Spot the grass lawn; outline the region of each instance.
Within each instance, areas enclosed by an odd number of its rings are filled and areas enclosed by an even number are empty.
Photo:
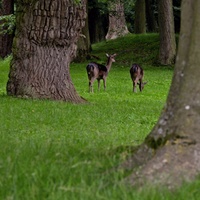
[[[165,103],[170,85],[174,67],[163,67],[153,65],[158,49],[158,35],[154,34],[138,36],[132,35],[107,42],[103,42],[93,45],[93,54],[102,58],[99,62],[105,63],[106,58],[105,53],[117,53],[116,61],[113,65],[107,79],[107,90],[103,92],[103,83],[100,91],[97,91],[97,81],[94,85],[94,93],[88,93],[88,82],[85,68],[88,63],[72,63],[70,71],[73,82],[79,94],[88,100],[89,104],[77,105],[61,102],[13,98],[6,95],[6,83],[8,78],[10,57],[0,62],[0,178],[0,199],[10,200],[14,199],[33,200],[39,199],[58,200],[75,200],[79,199],[88,200],[100,199],[104,200],[129,199],[140,200],[159,199],[196,199],[200,193],[198,181],[189,185],[185,185],[179,190],[171,194],[167,190],[158,191],[152,188],[145,188],[139,191],[129,187],[123,181],[129,172],[113,170],[131,154],[130,147],[140,144],[151,130],[155,124]],[[145,79],[148,83],[142,93],[132,93],[132,84],[129,73],[129,69],[132,62],[137,62],[142,65],[145,71]]]

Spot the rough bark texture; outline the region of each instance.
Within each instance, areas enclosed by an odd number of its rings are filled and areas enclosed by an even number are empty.
[[[146,33],[146,19],[145,4],[145,0],[137,0],[135,4],[135,31],[136,34],[141,34]]]
[[[150,134],[146,138],[144,143],[139,147],[135,153],[123,166],[129,169],[140,166],[139,170],[137,174],[132,174],[129,178],[131,184],[145,183],[150,184],[166,185],[170,188],[180,186],[183,181],[190,181],[195,179],[200,173],[200,118],[200,83],[199,79],[200,67],[200,51],[199,47],[200,43],[200,11],[200,1],[196,0],[182,0],[182,21],[178,55],[173,79],[166,105],[156,125]]]
[[[172,0],[167,0],[169,1],[163,0],[159,0],[158,3],[159,20],[160,36],[160,42],[159,59],[159,63],[163,65],[169,65],[174,64],[175,61],[176,51],[175,32],[174,27],[174,18],[173,13]]]
[[[1,34],[0,37],[0,57],[3,58],[4,58],[10,54],[11,54],[12,50],[12,44],[13,38],[13,34]],[[1,3],[2,6],[0,8],[0,16],[13,14],[14,12],[14,0],[2,0]],[[0,23],[2,23],[1,20]]]
[[[115,39],[119,37],[123,36],[129,33],[126,23],[124,12],[124,8],[123,1],[119,0],[115,0],[114,2],[109,2],[109,25],[108,34],[107,32],[106,38],[107,40],[111,39]]]
[[[70,77],[69,70],[70,62],[76,53],[76,44],[80,32],[84,24],[84,20],[86,16],[85,8],[85,0],[82,0],[80,4],[75,4],[73,0],[34,0],[26,2],[20,0],[16,2],[17,6],[16,19],[17,24],[14,42],[13,45],[13,58],[10,70],[9,79],[7,86],[7,91],[8,95],[45,99],[60,100],[78,103],[83,102],[83,100],[76,92]]]

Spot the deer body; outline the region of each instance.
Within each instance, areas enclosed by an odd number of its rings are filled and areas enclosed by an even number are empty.
[[[138,84],[139,86],[140,91],[142,91],[144,87],[144,85],[148,82],[144,82],[143,84],[143,79],[144,73],[142,67],[137,64],[133,64],[131,68],[130,67],[130,72],[131,78],[133,82],[133,92],[136,92],[137,91],[136,87],[137,87]]]
[[[88,64],[86,68],[89,81],[89,92],[93,92],[93,84],[96,79],[97,79],[98,83],[98,90],[100,90],[100,80],[103,79],[104,87],[104,91],[106,88],[106,79],[107,77],[113,62],[115,62],[115,58],[116,54],[110,55],[106,54],[106,55],[108,58],[106,66],[93,62]]]

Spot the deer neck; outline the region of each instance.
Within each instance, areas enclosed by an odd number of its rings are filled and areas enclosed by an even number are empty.
[[[108,72],[109,72],[111,67],[112,63],[111,59],[108,58],[108,60],[106,66]]]

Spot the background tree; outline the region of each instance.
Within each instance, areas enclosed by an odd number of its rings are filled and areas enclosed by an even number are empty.
[[[6,32],[8,25],[5,20],[9,18],[4,19],[0,20],[0,25],[3,25],[2,29],[4,29],[0,31],[0,57],[3,58],[4,58],[11,53],[13,37],[13,31],[11,32]],[[0,3],[0,16],[2,16],[9,15],[14,13],[14,0],[1,0]]]
[[[20,0],[16,0],[16,30],[13,48],[13,58],[10,70],[8,83],[7,84],[7,93],[10,95],[44,99],[62,100],[79,103],[84,101],[77,93],[71,80],[69,72],[69,66],[70,62],[74,57],[76,53],[76,44],[81,30],[84,25],[84,20],[86,17],[86,2],[83,0],[78,4],[73,0],[61,0],[57,1],[45,0],[30,0],[28,4]]]
[[[124,11],[124,2],[121,0],[117,0],[113,1],[109,1],[108,5],[109,9],[109,26],[108,31],[106,37],[107,41],[109,39],[115,39],[118,37],[124,36],[125,35],[129,33],[126,23]]]
[[[82,30],[82,32],[79,38],[77,45],[77,54],[75,60],[77,62],[81,62],[85,60],[89,55],[89,54],[91,51],[91,46],[89,30],[88,15],[87,16],[87,17],[85,21],[85,25]],[[87,2],[87,14],[88,12],[88,1],[86,0]]]
[[[134,33],[134,24],[135,8],[135,0],[123,0],[124,4],[124,12],[125,16],[126,24],[128,28],[129,32]]]
[[[105,38],[105,37],[108,31],[108,8],[107,3],[103,2],[105,1],[92,0],[90,1],[88,1],[89,7],[88,15],[89,29],[90,39],[91,43],[96,43],[106,39]]]
[[[158,32],[158,25],[157,20],[155,14],[157,11],[157,4],[156,0],[145,0],[145,2],[146,8],[145,6],[146,12],[146,17],[147,31],[150,32]]]
[[[173,11],[172,0],[167,1],[163,0],[159,0],[158,3],[158,12],[160,39],[159,61],[161,65],[167,65],[174,64],[175,60],[176,52],[175,30],[174,29],[174,20]]]
[[[139,173],[133,174],[130,178],[131,183],[135,184],[137,181],[145,183],[145,181],[151,184],[164,184],[171,188],[179,185],[184,181],[194,180],[200,172],[200,123],[199,125],[200,117],[199,110],[200,112],[200,94],[199,90],[200,86],[199,76],[200,70],[200,51],[199,47],[200,43],[200,11],[200,0],[182,0],[182,12],[181,16],[182,20],[181,25],[181,30],[178,53],[176,63],[173,79],[169,94],[167,99],[167,103],[156,125],[152,131],[147,137],[142,145],[138,148],[133,156],[124,166],[132,168],[136,166],[141,166]]]
[[[138,34],[146,33],[146,17],[145,4],[145,0],[136,0],[135,7],[135,33]]]

